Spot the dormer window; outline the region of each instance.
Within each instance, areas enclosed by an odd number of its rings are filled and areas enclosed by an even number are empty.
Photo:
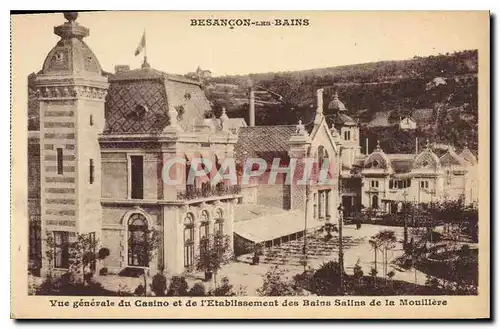
[[[344,134],[344,140],[350,140],[350,131],[345,131]]]
[[[62,61],[64,58],[64,54],[61,52],[57,52],[55,55],[55,60],[58,61]]]
[[[136,105],[133,111],[133,113],[136,118],[140,118],[144,117],[144,115],[148,112],[148,108],[144,105],[143,104],[140,104]]]

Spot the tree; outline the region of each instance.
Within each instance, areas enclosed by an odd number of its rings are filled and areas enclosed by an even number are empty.
[[[374,271],[377,272],[377,253],[379,250],[381,246],[381,244],[379,240],[374,236],[369,240],[369,243],[371,247],[374,252]]]
[[[217,274],[221,267],[229,261],[232,257],[230,242],[230,238],[227,234],[222,236],[210,234],[208,238],[208,244],[200,244],[198,256],[197,255],[195,266],[197,271],[213,274],[214,286],[217,287]]]
[[[145,257],[146,255],[148,267],[151,262],[156,254],[156,253],[161,241],[161,233],[154,228],[149,228],[144,232],[143,249]],[[144,282],[144,295],[148,294],[147,293],[147,284],[148,268],[144,268],[143,276]],[[133,239],[131,234],[129,237],[129,243],[131,243],[130,239]]]
[[[353,277],[352,275],[350,282],[352,292],[356,289],[360,289],[362,287],[363,283],[363,279],[364,273],[360,265],[360,260],[359,257],[353,269]]]
[[[383,260],[384,268],[383,276],[387,278],[388,260],[388,251],[393,249],[397,240],[396,237],[395,232],[391,230],[382,230],[373,237],[373,239],[378,241],[378,243],[382,246],[383,250]]]
[[[95,267],[94,269],[95,262],[99,255],[95,253],[96,248],[99,243],[97,239],[93,238],[90,234],[77,234],[75,240],[66,244],[63,248],[63,253],[67,253],[68,257],[68,275],[69,283],[79,283],[83,282],[85,284],[90,283],[90,280],[94,273]],[[55,248],[55,242],[52,232],[47,232],[45,243],[47,247],[46,250],[46,258],[49,268],[49,277],[52,276],[53,263],[55,256],[54,252]]]

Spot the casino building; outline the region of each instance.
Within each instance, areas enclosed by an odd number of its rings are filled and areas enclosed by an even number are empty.
[[[240,188],[223,181],[213,188],[197,178],[194,186],[185,184],[167,185],[162,178],[163,163],[172,158],[186,159],[186,166],[175,168],[170,174],[171,178],[185,182],[194,158],[209,157],[215,164],[233,156],[237,136],[226,127],[227,116],[221,116],[215,126],[214,121],[203,116],[211,109],[199,82],[158,71],[151,67],[145,58],[141,68],[132,70],[125,66],[117,66],[114,73],[103,72],[97,58],[84,41],[90,30],[76,23],[77,14],[65,13],[66,22],[54,28],[54,33],[61,38],[49,52],[39,72],[29,77],[30,107],[28,148],[30,239],[30,259],[40,267],[42,275],[49,269],[62,272],[67,271],[69,258],[67,244],[76,239],[78,234],[85,234],[99,242],[99,246],[108,248],[110,253],[103,263],[110,273],[117,273],[130,268],[148,268],[153,272],[163,267],[168,274],[179,274],[192,269],[200,246],[208,241],[211,234],[217,237],[230,236],[232,247],[234,208],[240,196]],[[160,232],[160,246],[151,260],[143,249],[146,233],[152,230]],[[48,248],[53,249],[54,260],[49,261],[45,256]],[[47,235],[53,238],[53,245],[47,245]]]

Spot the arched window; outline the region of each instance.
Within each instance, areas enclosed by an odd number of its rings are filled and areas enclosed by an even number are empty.
[[[184,220],[184,267],[189,270],[194,264],[194,217],[192,213],[188,213]]]
[[[372,208],[374,209],[378,209],[378,197],[377,195],[373,195],[372,198]]]
[[[324,148],[323,146],[319,146],[318,149],[318,166],[320,171],[323,168],[323,164],[325,155]]]
[[[221,253],[223,249],[224,235],[224,222],[223,213],[222,209],[218,208],[216,212],[215,218],[214,237],[215,248],[219,254],[220,253]]]
[[[224,233],[224,228],[223,230],[224,224],[223,212],[221,208],[217,209],[216,214],[215,222],[214,233],[217,236],[222,236]]]
[[[148,235],[148,226],[146,218],[141,213],[135,213],[130,216],[128,222],[128,266],[135,266],[148,267],[149,263],[147,251]]]
[[[203,209],[201,216],[201,221],[199,233],[200,241],[200,249],[203,251],[207,251],[209,246],[209,215],[207,211]]]

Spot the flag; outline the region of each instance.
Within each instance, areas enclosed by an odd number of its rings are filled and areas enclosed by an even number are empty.
[[[142,36],[141,40],[135,52],[135,56],[139,55],[145,47],[146,45],[146,43],[145,30]]]

